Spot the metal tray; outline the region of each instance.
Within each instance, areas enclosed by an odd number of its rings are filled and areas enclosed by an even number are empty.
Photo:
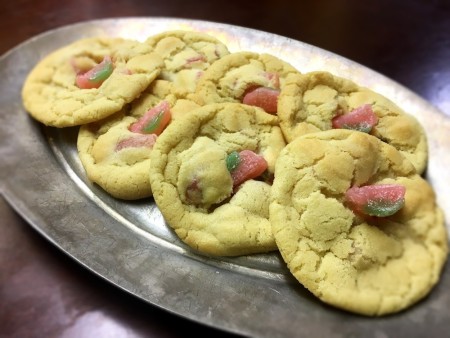
[[[428,134],[430,150],[429,167],[425,175],[436,191],[439,203],[444,210],[450,210],[450,198],[446,192],[450,183],[450,119],[427,102],[406,88],[374,71],[340,56],[307,44],[270,33],[213,22],[158,17],[105,19],[79,23],[50,31],[30,39],[0,57],[0,122],[1,192],[14,209],[35,229],[52,243],[85,267],[121,289],[149,303],[180,316],[217,328],[242,335],[266,337],[291,336],[320,337],[340,337],[359,336],[370,337],[405,336],[414,337],[444,335],[450,328],[450,269],[445,269],[440,282],[424,300],[403,312],[380,318],[369,318],[338,310],[320,302],[294,279],[277,253],[224,259],[199,255],[189,250],[167,226],[152,199],[130,202],[115,200],[87,180],[76,151],[77,128],[60,129],[45,127],[32,119],[23,108],[20,93],[24,79],[40,58],[53,50],[83,37],[105,35],[144,40],[150,35],[173,29],[196,30],[208,33],[222,40],[232,52],[244,50],[270,53],[290,63],[301,71],[327,70],[337,75],[349,78],[386,96],[419,119]],[[447,214],[446,227],[450,224]]]

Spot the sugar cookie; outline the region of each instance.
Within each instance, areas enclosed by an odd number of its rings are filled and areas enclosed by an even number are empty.
[[[350,80],[336,76],[328,72],[317,71],[304,74],[295,74],[289,77],[280,93],[278,103],[278,113],[280,120],[280,126],[288,143],[296,137],[307,133],[336,128],[364,128],[371,134],[396,148],[413,163],[419,173],[423,173],[426,167],[428,158],[428,148],[426,134],[423,128],[413,116],[406,113],[391,101],[376,92],[359,86]],[[370,127],[370,117],[364,109],[371,110],[372,116],[376,120]],[[339,123],[338,117],[347,121]]]
[[[169,226],[173,228],[182,241],[201,253],[218,256],[232,256],[273,251],[276,247],[268,217],[268,204],[272,174],[278,154],[285,145],[283,137],[278,125],[277,117],[266,113],[261,109],[237,103],[223,103],[206,105],[192,111],[183,117],[172,122],[157,140],[151,155],[150,181],[152,186],[154,199]],[[256,173],[257,176],[248,176],[261,168],[261,164],[263,172]]]
[[[165,65],[159,77],[159,78],[173,83],[172,93],[181,98],[187,98],[195,91],[198,80],[210,65],[223,56],[229,54],[227,46],[218,39],[206,33],[190,31],[176,30],[171,31],[166,31],[149,37],[145,42],[161,55],[164,60]]]
[[[163,66],[163,62],[160,56],[152,51],[149,46],[135,41],[116,38],[104,38],[97,37],[78,40],[53,52],[40,61],[31,71],[25,81],[22,90],[23,103],[27,111],[38,121],[48,126],[61,127],[76,126],[100,120],[117,112],[141,94],[159,74]],[[83,76],[90,73],[89,78]]]
[[[275,177],[271,191],[270,218],[278,247],[288,267],[297,280],[321,300],[336,307],[364,315],[377,316],[397,312],[406,308],[424,298],[438,281],[448,254],[447,235],[442,211],[437,205],[433,189],[415,170],[413,165],[395,148],[366,133],[341,129],[335,129],[297,137],[283,149],[278,158],[275,169]],[[389,186],[406,188],[403,208],[387,217],[369,216],[362,214],[347,203],[346,196],[350,187],[377,186],[385,189]]]
[[[249,52],[243,51],[229,54],[212,64],[204,73],[198,83],[195,95],[194,100],[201,105],[210,103],[231,102],[247,103],[247,99],[253,94],[248,103],[263,108],[266,112],[276,114],[277,99],[279,91],[284,85],[286,77],[290,74],[295,73],[299,73],[292,65],[270,54]],[[258,93],[259,89],[263,92]]]

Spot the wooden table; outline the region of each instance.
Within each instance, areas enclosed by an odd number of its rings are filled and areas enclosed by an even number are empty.
[[[419,0],[401,1],[384,0],[367,2],[355,0],[271,1],[246,2],[233,0],[223,1],[199,0],[192,2],[177,0],[152,1],[136,0],[99,1],[93,0],[40,0],[3,1],[0,5],[0,53],[4,53],[34,35],[71,23],[100,18],[134,16],[159,16],[207,20],[244,26],[282,35],[306,42],[341,55],[365,65],[397,81],[423,97],[450,117],[450,0],[423,1]],[[136,299],[112,286],[80,266],[38,234],[1,197],[0,205],[0,337],[164,337],[182,337],[188,332],[225,337],[233,335],[182,318]]]

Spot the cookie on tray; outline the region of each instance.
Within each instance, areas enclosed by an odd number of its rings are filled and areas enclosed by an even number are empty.
[[[290,142],[297,137],[308,133],[338,128],[354,129],[372,134],[380,139],[396,148],[413,163],[419,173],[423,173],[426,168],[428,157],[428,148],[426,134],[419,122],[411,115],[405,112],[391,101],[383,96],[371,90],[364,88],[349,80],[332,74],[328,72],[318,71],[304,74],[297,74],[290,76],[280,94],[278,102],[278,113],[280,120],[280,125],[287,141]]]
[[[169,84],[163,80],[155,80],[143,94],[120,112],[102,120],[81,126],[78,134],[77,145],[79,156],[82,164],[90,181],[96,183],[113,197],[126,200],[134,200],[152,196],[152,191],[148,173],[151,165],[150,156],[154,144],[157,138],[171,121],[199,106],[186,99],[177,100],[171,93]]]
[[[168,224],[176,233],[182,241],[198,252],[215,256],[234,256],[273,251],[277,249],[268,217],[268,206],[275,162],[285,143],[276,117],[258,108],[236,103],[220,103],[206,105],[192,111],[181,118],[173,121],[156,141],[151,156],[150,180],[155,201]]]
[[[210,66],[199,80],[194,100],[201,105],[212,103],[231,102],[245,103],[245,104],[257,106],[272,114],[276,114],[277,110],[277,100],[280,90],[284,85],[286,77],[290,74],[296,74],[300,72],[288,63],[271,54],[242,51],[244,52],[235,52],[223,57]]]
[[[168,101],[171,108],[171,120],[177,119],[195,108],[199,107],[199,105],[193,101],[186,98],[181,98],[176,95],[173,83],[165,80],[157,79],[135,100],[130,104],[131,108],[129,112],[130,115],[139,118],[144,115],[146,111],[155,106],[162,101]]]
[[[447,236],[443,213],[437,204],[434,191],[428,182],[419,175],[409,160],[393,147],[364,132],[336,129],[299,136],[287,145],[279,155],[275,169],[275,177],[271,191],[270,216],[274,235],[281,254],[291,272],[298,281],[322,301],[341,309],[369,316],[379,316],[401,311],[427,296],[438,281],[446,260],[448,251]]]
[[[23,103],[27,111],[38,121],[48,126],[61,127],[76,126],[100,120],[120,111],[125,105],[139,96],[152,82],[159,74],[163,66],[163,59],[147,45],[136,41],[117,38],[105,38],[96,37],[80,39],[53,52],[45,57],[31,70],[24,83],[22,90]]]
[[[209,34],[197,31],[172,30],[167,31],[148,37],[145,43],[152,47],[164,60],[165,65],[158,79],[166,80],[173,83],[173,93],[180,98],[187,98],[195,91],[197,82],[204,72],[210,65],[223,56],[230,53],[226,45],[218,39]]]

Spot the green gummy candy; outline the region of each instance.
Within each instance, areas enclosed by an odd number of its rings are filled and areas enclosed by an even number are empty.
[[[394,202],[383,200],[371,201],[365,206],[364,211],[367,214],[371,216],[384,217],[390,216],[394,214],[401,209],[404,205],[404,199],[400,199]]]
[[[229,172],[231,172],[235,170],[238,166],[240,163],[240,156],[238,152],[237,151],[233,151],[227,156],[226,161],[227,168]]]

